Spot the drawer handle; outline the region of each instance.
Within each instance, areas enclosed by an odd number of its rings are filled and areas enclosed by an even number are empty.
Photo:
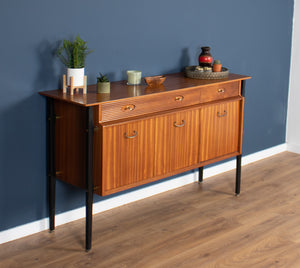
[[[131,104],[129,105],[122,106],[121,110],[122,108],[122,111],[131,111],[135,109],[135,105]]]
[[[227,116],[227,112],[225,109],[223,114],[222,114],[219,112],[217,112],[217,116],[219,117],[223,117]]]
[[[185,125],[185,121],[183,120],[182,119],[182,124],[179,124],[178,126],[177,122],[174,122],[174,126],[177,127],[183,127]]]
[[[125,138],[131,139],[136,137],[138,133],[136,132],[138,131],[133,131],[133,135],[132,136],[128,136],[126,132],[124,134]]]
[[[182,96],[176,96],[175,99],[175,101],[181,101],[185,98]]]
[[[220,88],[218,90],[219,93],[225,93],[225,90]]]

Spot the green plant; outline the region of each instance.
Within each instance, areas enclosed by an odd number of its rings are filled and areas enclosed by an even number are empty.
[[[56,53],[64,65],[65,65],[69,68],[83,68],[85,65],[85,60],[86,56],[92,52],[93,52],[93,50],[89,50],[87,46],[87,42],[84,41],[77,35],[74,41],[64,40],[63,42],[63,46],[58,49]]]
[[[219,60],[214,60],[214,64],[221,64],[221,61]]]
[[[99,72],[100,76],[98,77],[97,78],[97,82],[110,82],[106,75],[103,75],[103,74]]]

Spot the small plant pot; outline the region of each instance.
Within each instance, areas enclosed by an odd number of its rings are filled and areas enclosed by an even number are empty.
[[[72,86],[83,86],[84,84],[84,68],[67,68],[67,85],[70,86],[70,77],[73,77],[73,81],[74,85]]]
[[[222,66],[222,64],[213,64],[213,72],[221,72]]]
[[[97,93],[110,93],[110,82],[97,82]]]

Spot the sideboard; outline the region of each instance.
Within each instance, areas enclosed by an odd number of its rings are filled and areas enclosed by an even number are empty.
[[[86,190],[86,250],[91,250],[93,193],[104,196],[151,182],[193,169],[199,168],[199,182],[203,182],[203,166],[235,156],[237,160],[235,194],[240,194],[242,143],[245,81],[251,77],[230,73],[228,78],[217,80],[202,80],[187,78],[183,73],[167,74],[164,85],[153,88],[144,83],[137,86],[127,85],[126,81],[112,82],[110,93],[97,94],[96,85],[89,85],[87,95],[80,92],[71,95],[60,90],[44,91],[39,93],[47,98],[47,166],[50,231],[55,229],[55,192],[56,178]]]

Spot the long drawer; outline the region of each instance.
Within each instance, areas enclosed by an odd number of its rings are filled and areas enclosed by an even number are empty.
[[[109,102],[101,104],[99,108],[99,122],[104,122],[137,116],[141,115],[173,109],[193,105],[200,103],[200,91],[196,89],[189,90],[176,92],[166,92],[163,94],[156,94],[139,97],[125,99],[121,99],[117,101]]]
[[[238,96],[240,95],[240,88],[239,81],[235,81],[227,83],[221,82],[215,85],[189,89],[185,90],[179,90],[175,91],[137,97],[132,98],[120,99],[116,101],[106,102],[102,103],[99,107],[99,122],[104,122],[137,116],[179,108],[222,99]]]

